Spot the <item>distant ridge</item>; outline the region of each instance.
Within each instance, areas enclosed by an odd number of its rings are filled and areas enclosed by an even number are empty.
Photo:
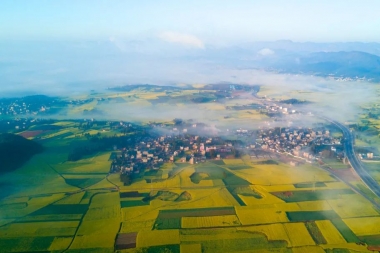
[[[301,57],[296,57],[291,60],[289,58],[288,61],[275,63],[273,67],[277,69],[281,72],[304,74],[312,74],[320,76],[330,76],[357,79],[360,78],[372,81],[380,81],[380,57],[372,54],[356,51],[348,52],[343,51],[339,52],[320,52],[314,53]]]

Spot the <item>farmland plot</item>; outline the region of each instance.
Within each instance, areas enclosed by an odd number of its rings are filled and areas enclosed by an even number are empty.
[[[237,215],[225,215],[223,216],[215,216],[193,217],[183,217],[182,220],[182,228],[196,228],[215,227],[220,227],[237,226],[241,224],[236,216]]]
[[[311,236],[306,228],[304,223],[285,223],[284,226],[286,231],[289,236],[290,241],[292,247],[304,246],[311,245],[315,245],[315,243]]]
[[[289,237],[285,229],[283,224],[278,223],[278,224],[261,225],[257,226],[246,227],[242,228],[238,228],[238,230],[246,231],[251,232],[259,232],[265,234],[270,241],[286,241],[290,247],[291,243]]]
[[[341,244],[346,243],[345,239],[343,237],[333,224],[328,220],[319,220],[321,221],[316,221],[316,223],[327,242],[329,244]]]
[[[347,225],[357,236],[374,235],[380,234],[380,225],[379,227],[380,221],[380,217],[365,217],[361,218],[357,218],[343,219],[343,220]]]

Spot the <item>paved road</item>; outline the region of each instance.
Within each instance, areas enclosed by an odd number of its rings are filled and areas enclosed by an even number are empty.
[[[380,186],[377,181],[373,179],[362,165],[361,161],[359,160],[354,151],[354,146],[353,144],[354,138],[350,130],[344,125],[336,121],[326,118],[323,119],[327,120],[335,125],[342,130],[343,134],[343,143],[345,150],[346,155],[351,165],[364,182],[372,191],[374,193],[379,197],[380,197]]]
[[[332,123],[338,127],[343,133],[344,139],[342,139],[345,150],[346,155],[350,163],[353,168],[361,178],[364,183],[369,187],[372,192],[380,198],[380,186],[377,181],[373,179],[362,165],[361,161],[359,160],[354,151],[354,146],[353,144],[354,138],[350,130],[344,125],[334,120],[320,115],[315,115],[321,118]],[[255,93],[254,95],[256,98],[261,99]]]

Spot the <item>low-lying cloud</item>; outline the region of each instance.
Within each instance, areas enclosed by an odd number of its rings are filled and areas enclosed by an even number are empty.
[[[203,41],[197,37],[193,35],[189,34],[167,31],[159,34],[159,38],[162,40],[167,42],[180,44],[184,46],[192,47],[202,49],[206,48],[205,47]]]
[[[259,55],[266,56],[275,54],[276,53],[272,50],[268,48],[264,48],[258,51],[258,53]]]

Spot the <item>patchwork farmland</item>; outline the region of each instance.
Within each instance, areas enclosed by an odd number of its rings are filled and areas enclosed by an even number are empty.
[[[68,132],[61,128],[54,131],[25,133],[29,139],[40,135],[49,150],[33,158],[21,169],[27,177],[22,185],[24,189],[0,201],[0,252],[193,252],[357,252],[375,252],[380,248],[379,208],[363,194],[363,188],[355,187],[361,184],[356,177],[342,178],[335,176],[313,164],[302,164],[294,166],[279,162],[267,163],[244,156],[240,159],[208,160],[195,164],[184,163],[179,161],[165,164],[158,169],[146,171],[130,184],[123,184],[118,173],[109,173],[112,152],[98,152],[75,161],[66,161],[71,144],[65,141],[77,133],[72,129]],[[42,185],[37,184],[31,176],[36,174],[48,183]],[[73,128],[68,124],[65,128]]]
[[[119,238],[129,238],[134,232],[138,234],[135,240],[128,246],[122,243],[115,245],[119,252],[136,252],[140,249],[154,249],[170,252],[247,252],[256,251],[260,252],[303,252],[307,250],[311,252],[371,252],[378,244],[377,239],[380,233],[375,227],[368,230],[367,234],[363,234],[364,227],[375,224],[380,215],[377,208],[364,198],[354,189],[317,167],[304,166],[291,167],[281,163],[274,165],[259,165],[243,159],[234,159],[215,162],[208,162],[176,169],[180,164],[173,163],[172,170],[177,170],[175,177],[166,179],[171,184],[165,189],[165,182],[138,182],[139,187],[120,185],[122,201],[135,204],[122,207],[123,218]],[[178,195],[185,190],[190,197],[184,201],[146,198],[147,196],[165,190]],[[297,175],[283,185],[275,171]],[[318,182],[302,181],[300,173],[311,179],[318,174]],[[365,208],[364,213],[368,217],[362,217],[358,209],[359,205]],[[368,224],[361,222],[357,219],[367,220]],[[214,184],[203,184],[206,180]],[[343,205],[346,212],[341,211]],[[351,203],[345,200],[352,199]],[[168,241],[169,237],[174,239]]]

